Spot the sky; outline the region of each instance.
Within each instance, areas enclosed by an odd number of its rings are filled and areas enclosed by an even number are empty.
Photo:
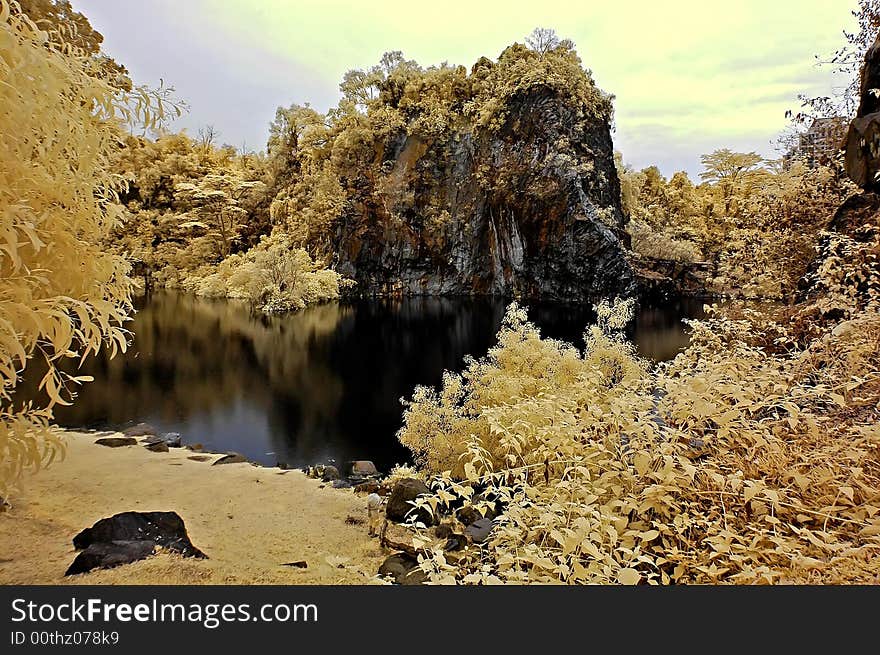
[[[607,0],[500,2],[493,0],[375,0],[368,2],[328,0],[71,0],[105,38],[105,51],[127,67],[136,83],[156,86],[160,80],[190,105],[188,113],[171,126],[195,135],[199,127],[211,124],[220,133],[219,142],[262,151],[276,107],[307,103],[324,112],[340,98],[338,84],[347,69],[372,67],[385,51],[398,50],[425,66],[446,62],[470,67],[481,55],[495,59],[508,44],[523,40],[536,27],[547,27],[574,41],[583,62],[603,90],[615,95],[614,145],[635,168],[656,164],[666,176],[683,169],[695,178],[702,169],[699,155],[724,147],[778,157],[772,142],[788,123],[784,112],[798,109],[797,94],[824,95],[845,84],[816,63],[816,55],[827,55],[843,44],[843,29],[853,29],[856,0]]]

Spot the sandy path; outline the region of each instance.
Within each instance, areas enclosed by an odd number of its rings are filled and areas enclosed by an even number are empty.
[[[186,449],[173,449],[168,453],[151,453],[139,445],[117,448],[94,445],[95,435],[68,433],[66,459],[26,479],[24,491],[13,499],[13,508],[0,514],[0,584],[367,584],[375,582],[374,575],[384,557],[377,540],[368,538],[366,501],[349,490],[319,489],[320,483],[299,472],[237,464],[217,466],[187,459],[195,454]],[[100,519],[126,510],[174,510],[183,518],[192,541],[211,558],[205,561],[164,554],[140,562],[66,578],[62,575],[75,556],[71,537]],[[306,560],[307,569],[282,566],[284,562]],[[348,515],[365,520],[363,525],[346,525]]]

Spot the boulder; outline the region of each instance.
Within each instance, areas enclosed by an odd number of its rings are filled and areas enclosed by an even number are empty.
[[[117,541],[92,543],[86,549],[79,553],[64,574],[66,576],[85,573],[96,568],[110,568],[147,558],[155,553],[156,542],[147,540],[115,540]]]
[[[144,441],[147,444],[164,443],[169,447],[181,447],[181,437],[180,433],[174,432],[168,432],[160,435],[154,434],[147,437]]]
[[[430,489],[420,480],[413,478],[405,478],[398,481],[394,486],[388,498],[386,509],[386,516],[390,521],[399,522],[404,522],[414,507],[411,503],[420,496],[431,493]],[[416,513],[417,520],[428,526],[432,525],[436,522],[434,515],[427,508],[421,508]]]
[[[326,465],[322,467],[320,474],[322,481],[326,482],[330,482],[338,480],[340,478],[340,474],[338,470],[335,466],[330,465]]]
[[[192,544],[182,519],[175,511],[161,511],[145,512],[131,511],[121,513],[97,521],[92,527],[84,529],[73,538],[73,544],[76,549],[85,549],[95,543],[108,543],[116,541],[148,541],[167,549],[173,550],[187,557],[208,558],[205,554]]]
[[[373,476],[378,475],[378,471],[374,463],[368,460],[356,460],[348,463],[346,468],[347,470],[347,474],[351,476]]]
[[[397,553],[390,556],[383,562],[378,571],[379,575],[386,577],[391,577],[395,583],[403,585],[410,585],[421,584],[426,581],[427,577],[425,573],[420,569],[417,561],[409,555],[405,553]]]
[[[468,537],[462,534],[453,533],[447,540],[442,549],[447,552],[456,552],[465,549],[469,542]]]
[[[169,448],[168,444],[164,441],[160,440],[152,443],[147,443],[144,447],[148,450],[154,452],[169,452]]]
[[[137,444],[137,439],[130,437],[106,437],[95,440],[95,445],[96,444],[113,448],[135,445]]]
[[[487,499],[483,494],[476,494],[471,501],[456,511],[456,517],[463,525],[469,525],[483,518],[493,519],[497,517],[500,513],[497,502]],[[483,512],[478,509],[478,507],[482,508]]]
[[[222,457],[215,461],[212,465],[219,465],[239,463],[247,463],[248,461],[243,455],[234,452],[230,452]]]
[[[492,520],[487,518],[482,518],[469,525],[465,530],[465,534],[469,539],[475,543],[483,543],[488,539],[494,525]]]
[[[124,429],[123,434],[130,437],[138,437],[152,435],[157,435],[157,430],[152,425],[142,422]]]
[[[163,443],[170,447],[181,447],[181,435],[176,432],[168,432],[160,435],[154,434],[147,436],[143,441],[146,445],[151,445],[159,443]]]
[[[380,491],[381,487],[377,481],[373,480],[369,480],[358,484],[354,487],[355,492],[359,493],[368,494],[376,494]]]

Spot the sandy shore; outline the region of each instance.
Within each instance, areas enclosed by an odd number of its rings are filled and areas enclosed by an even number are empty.
[[[13,498],[13,507],[0,515],[0,584],[371,584],[384,557],[377,540],[368,537],[366,501],[349,490],[319,489],[320,482],[298,472],[242,464],[210,465],[219,455],[204,463],[187,459],[195,454],[187,449],[172,449],[167,453],[151,453],[140,445],[112,448],[93,444],[97,435],[68,432],[66,459],[25,479],[23,492]],[[165,554],[115,568],[64,578],[63,573],[76,556],[71,537],[104,517],[130,510],[176,511],[184,520],[192,542],[210,557],[205,561]],[[307,561],[306,569],[283,566],[284,562]],[[364,520],[362,525],[345,524],[348,516]]]

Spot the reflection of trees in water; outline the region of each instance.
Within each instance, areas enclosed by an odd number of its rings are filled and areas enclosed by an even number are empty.
[[[662,304],[646,304],[641,307],[630,331],[631,337],[638,347],[640,354],[658,361],[663,361],[671,359],[682,350],[688,346],[690,337],[683,323],[683,318],[700,318],[704,316],[702,300],[691,298],[681,298]]]
[[[58,422],[69,425],[119,425],[138,420],[154,421],[165,429],[182,431],[184,437],[218,443],[270,464],[280,460],[296,466],[329,458],[367,458],[386,468],[409,457],[394,437],[402,422],[401,397],[410,398],[416,385],[438,385],[444,369],[461,370],[465,355],[482,356],[494,343],[507,303],[499,299],[429,298],[384,299],[315,306],[294,314],[272,317],[252,312],[246,304],[226,300],[212,301],[181,294],[159,293],[144,303],[130,327],[136,335],[129,352],[112,360],[103,357],[87,361],[84,372],[96,380],[85,386],[73,408],[58,408]],[[695,314],[695,306],[673,304],[642,308],[631,332],[644,356],[669,357],[688,341],[679,318]],[[529,304],[529,314],[547,336],[579,342],[585,328],[594,318],[590,307]]]
[[[342,457],[369,457],[386,466],[405,460],[409,455],[396,440],[395,435],[402,422],[401,397],[409,397],[417,384],[439,384],[444,369],[460,369],[465,354],[483,355],[492,343],[503,313],[503,304],[489,300],[414,298],[373,300],[354,303],[352,313],[341,322],[335,335],[328,342],[329,365],[345,383],[338,416],[309,439],[315,438],[314,449],[320,449],[322,443],[343,441],[347,447],[338,454]]]
[[[270,387],[274,393],[295,394],[306,412],[334,412],[341,392],[341,382],[319,361],[310,361],[309,346],[331,334],[348,311],[335,304],[320,306],[290,317],[267,317],[251,312],[246,304],[223,301],[208,301],[181,294],[162,293],[145,302],[130,327],[135,336],[128,354],[111,359],[101,356],[84,365],[85,373],[95,376],[95,381],[84,388],[75,406],[56,412],[61,423],[95,423],[122,424],[148,413],[172,422],[198,412],[209,412],[217,406],[227,406],[242,396],[260,403],[272,403],[271,397],[254,397],[254,393]]]

